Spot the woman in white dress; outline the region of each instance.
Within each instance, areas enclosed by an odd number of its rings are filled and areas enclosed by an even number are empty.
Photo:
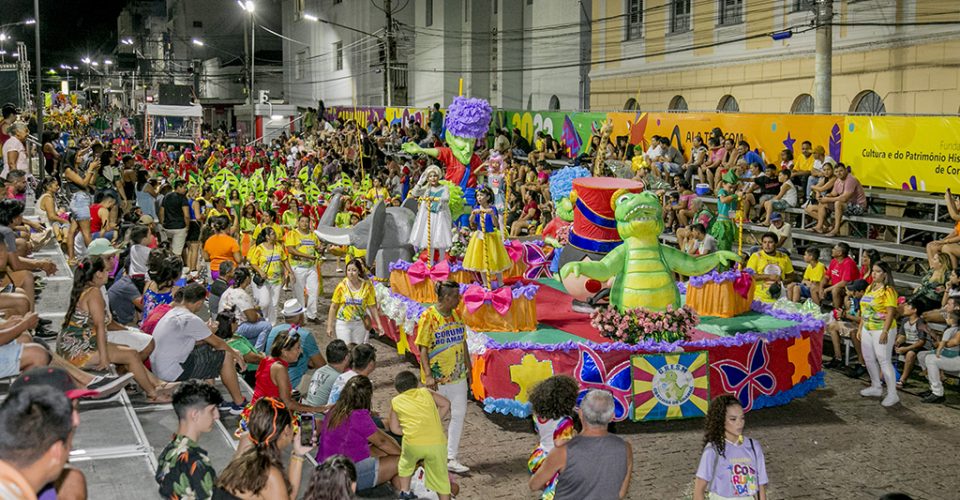
[[[419,250],[430,248],[427,262],[434,263],[432,250],[439,250],[439,261],[444,260],[446,251],[452,245],[452,219],[449,207],[450,194],[448,187],[439,183],[442,176],[441,170],[434,164],[425,170],[418,182],[411,190],[411,196],[418,197],[419,207],[416,219],[411,233],[410,244]]]

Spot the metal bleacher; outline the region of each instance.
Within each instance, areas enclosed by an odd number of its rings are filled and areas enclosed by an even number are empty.
[[[121,391],[112,397],[101,400],[81,400],[80,405],[80,425],[75,433],[69,462],[86,475],[89,498],[105,499],[156,498],[157,484],[154,479],[157,468],[158,455],[175,433],[179,423],[171,404],[147,405],[144,394]],[[54,241],[34,252],[33,257],[54,260],[58,269],[55,275],[44,278],[45,287],[36,304],[37,314],[52,321],[54,329],[59,329],[68,306],[73,277],[58,243]],[[237,444],[232,432],[237,427],[238,417],[222,414],[213,431],[202,436],[199,443],[205,450],[217,470],[222,470],[233,457]],[[36,219],[33,194],[27,194],[26,218]],[[252,392],[241,378],[241,390],[249,400]],[[305,487],[310,475],[304,474],[301,491],[305,491]],[[227,391],[218,380],[217,386],[224,395]],[[50,340],[49,345],[54,348],[55,340]]]

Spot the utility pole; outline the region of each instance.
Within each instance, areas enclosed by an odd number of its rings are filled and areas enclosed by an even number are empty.
[[[251,33],[250,74],[250,78],[251,128],[252,139],[255,143],[257,139],[256,128],[256,115],[255,111],[256,107],[256,101],[254,97],[255,89],[255,22],[254,13],[251,7],[250,13]]]
[[[385,42],[385,73],[386,95],[385,99],[387,108],[392,106],[393,96],[391,68],[391,63],[394,56],[393,52],[392,33],[392,0],[384,0],[384,9],[386,17]]]
[[[815,112],[820,113],[831,113],[832,87],[832,19],[833,15],[832,0],[816,0],[816,50],[815,55],[814,96]]]
[[[36,99],[35,104],[37,120],[37,136],[42,142],[43,126],[43,110],[44,104],[42,92],[41,77],[42,79],[41,60],[40,35],[41,20],[39,14],[39,0],[34,0],[34,16],[35,22],[34,26],[35,40],[35,62],[36,84]],[[44,170],[41,166],[40,173],[41,181],[44,175]]]

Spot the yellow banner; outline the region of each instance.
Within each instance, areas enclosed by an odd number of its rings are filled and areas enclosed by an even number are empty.
[[[939,192],[960,187],[960,117],[931,117],[847,116],[843,132],[845,142],[841,161],[850,166],[859,180],[865,185],[898,189]]]
[[[780,152],[785,149],[793,150],[794,157],[800,157],[802,141],[810,141],[813,147],[822,146],[830,154],[840,155],[843,120],[842,116],[816,115],[689,113],[609,113],[608,117],[613,119],[614,136],[629,135],[631,144],[647,144],[653,135],[670,137],[673,145],[681,143],[686,154],[691,150],[693,137],[699,135],[704,138],[709,137],[713,128],[719,127],[729,139],[748,141],[751,148],[759,151],[767,163],[780,165]]]

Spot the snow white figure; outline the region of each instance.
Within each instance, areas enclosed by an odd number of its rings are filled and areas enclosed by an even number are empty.
[[[411,195],[417,197],[419,202],[419,207],[410,238],[410,244],[419,250],[429,249],[428,261],[431,265],[435,264],[433,250],[439,250],[439,261],[444,260],[446,251],[452,244],[452,221],[449,206],[450,193],[448,187],[440,183],[442,173],[439,167],[432,165],[424,171],[416,185],[411,191]]]

